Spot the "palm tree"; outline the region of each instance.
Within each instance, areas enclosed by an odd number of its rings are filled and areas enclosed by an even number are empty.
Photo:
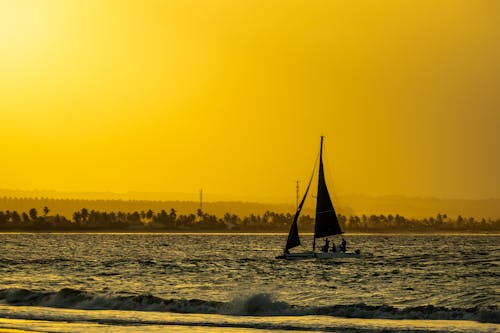
[[[25,212],[23,212],[22,215],[22,219],[24,223],[28,223],[30,220],[29,215]]]
[[[81,220],[81,213],[77,211],[73,213],[73,219],[75,223],[80,224]]]
[[[50,211],[48,207],[46,206],[43,208],[44,216],[48,216],[47,215],[49,212]]]
[[[38,213],[36,209],[34,208],[33,208],[29,210],[29,214],[30,218],[34,221],[37,219],[37,215]]]
[[[89,215],[89,213],[87,209],[86,208],[82,208],[81,211],[81,217],[84,223],[85,222],[86,222]]]
[[[11,217],[12,223],[17,224],[19,224],[21,221],[21,217],[18,212],[14,210],[14,211],[11,212]]]
[[[171,208],[169,215],[169,217],[171,221],[171,222],[175,222],[175,221],[177,217],[177,213],[175,209],[173,208]]]
[[[197,211],[196,215],[198,216],[198,220],[201,221],[204,219],[204,214],[201,208],[198,208]]]

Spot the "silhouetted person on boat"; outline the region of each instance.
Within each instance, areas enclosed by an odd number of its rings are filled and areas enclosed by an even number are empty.
[[[321,250],[323,252],[328,252],[330,241],[327,237],[325,240],[325,243]]]
[[[342,241],[340,245],[340,251],[342,252],[346,252],[346,245],[347,243],[345,239],[343,238],[342,237]]]
[[[333,252],[337,252],[337,250],[335,245],[336,244],[332,242],[332,246],[331,250],[332,254]]]

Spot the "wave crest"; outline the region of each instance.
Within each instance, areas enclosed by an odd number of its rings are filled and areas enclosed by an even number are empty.
[[[125,310],[148,311],[164,311],[182,313],[191,313],[214,314],[262,316],[276,315],[296,316],[313,315],[321,315],[352,318],[411,319],[454,320],[471,320],[490,323],[500,323],[500,310],[496,307],[447,308],[430,305],[403,308],[399,308],[389,305],[368,305],[363,303],[353,304],[340,304],[328,306],[303,306],[291,305],[286,302],[276,300],[271,293],[256,293],[237,297],[229,302],[210,301],[198,299],[164,299],[149,294],[124,296],[112,294],[96,294],[69,288],[65,288],[58,291],[36,291],[24,289],[10,288],[0,290],[0,301],[12,305],[36,306],[93,310]]]
[[[259,315],[278,315],[283,314],[290,310],[290,305],[285,302],[275,300],[273,295],[269,293],[255,293],[250,295],[239,296],[235,298],[230,302],[225,304],[222,308],[223,314],[240,315],[250,315],[254,316]]]

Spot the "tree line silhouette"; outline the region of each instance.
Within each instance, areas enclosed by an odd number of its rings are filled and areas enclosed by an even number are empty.
[[[47,206],[40,213],[35,207],[20,213],[15,210],[0,211],[0,231],[138,231],[147,232],[151,231],[218,232],[230,231],[235,232],[287,232],[293,217],[290,213],[277,213],[268,211],[261,215],[251,215],[243,217],[233,214],[227,213],[221,218],[204,212],[199,208],[195,214],[178,214],[175,209],[165,210],[154,212],[150,209],[146,211],[122,212],[109,212],[93,210],[83,208],[74,212],[71,219],[58,215],[49,215],[50,210]],[[475,232],[500,232],[500,219],[484,218],[480,220],[470,217],[466,218],[459,215],[455,218],[451,218],[444,214],[437,214],[437,216],[423,219],[409,219],[397,214],[349,216],[338,214],[338,219],[343,230],[349,232],[456,232],[460,231]],[[302,232],[314,232],[314,216],[304,215],[299,218],[299,227]]]
[[[46,198],[42,197],[38,198],[24,198],[0,196],[0,210],[16,210],[19,212],[28,211],[33,207],[42,212],[44,206],[49,207],[51,211],[51,215],[59,214],[67,218],[72,219],[74,211],[78,211],[84,207],[90,210],[113,212],[123,211],[122,212],[146,211],[150,210],[158,212],[167,207],[176,209],[177,214],[186,214],[195,213],[199,206],[199,201],[174,201],[128,200],[99,200],[77,199]],[[219,217],[223,217],[226,212],[231,212],[241,216],[246,216],[252,214],[263,214],[267,211],[282,213],[293,211],[295,205],[287,204],[280,204],[233,201],[217,201],[215,202],[204,202],[203,205],[204,210]],[[351,209],[339,206],[339,211],[344,214],[350,215],[354,214]]]

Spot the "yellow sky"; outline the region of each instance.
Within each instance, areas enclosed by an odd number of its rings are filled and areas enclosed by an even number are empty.
[[[495,0],[451,1],[255,0],[112,1],[92,0],[0,0],[0,188],[45,189],[65,191],[164,192],[215,193],[253,200],[288,200],[294,197],[296,179],[306,182],[317,154],[320,134],[326,135],[328,170],[335,195],[356,194],[380,195],[389,194],[469,198],[500,197],[500,2]]]

